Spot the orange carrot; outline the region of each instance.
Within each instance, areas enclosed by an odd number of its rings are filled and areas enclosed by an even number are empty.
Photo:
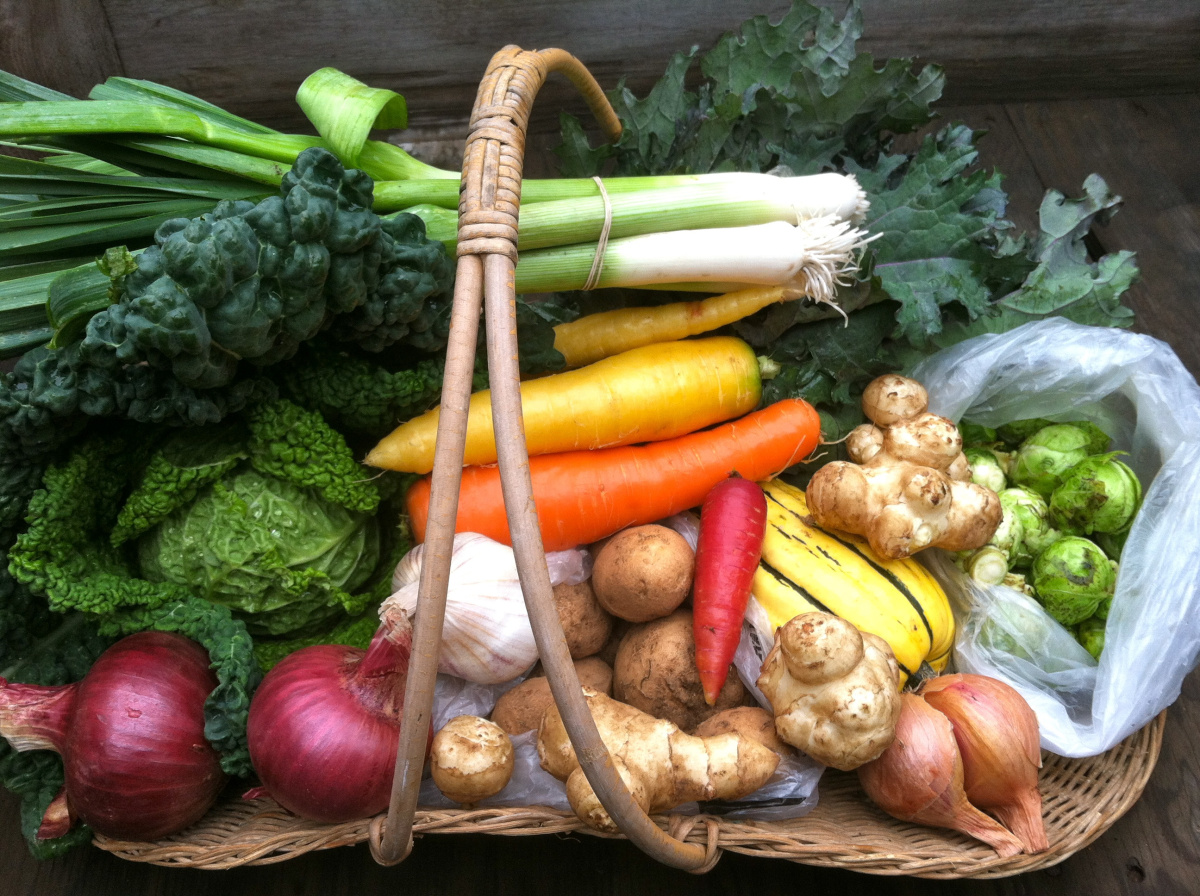
[[[561,550],[596,541],[626,527],[650,523],[699,505],[712,487],[734,472],[752,482],[771,478],[806,457],[816,448],[820,433],[820,419],[812,406],[800,399],[787,399],[715,428],[649,444],[531,456],[530,470],[545,550]],[[464,467],[455,531],[480,533],[505,544],[511,543],[497,466]],[[406,499],[415,538],[423,542],[428,511],[430,480],[427,475],[410,486]]]
[[[693,628],[697,669],[707,704],[714,705],[724,684],[740,639],[743,619],[751,592],[753,579],[760,560],[767,519],[767,503],[762,489],[756,482],[732,476],[713,487],[705,498],[701,510],[693,589]]]

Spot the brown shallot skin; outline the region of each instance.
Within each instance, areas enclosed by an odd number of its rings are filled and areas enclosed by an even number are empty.
[[[869,798],[890,815],[904,821],[957,830],[991,845],[1001,857],[1015,856],[1024,850],[1021,841],[1003,826],[970,803],[963,789],[964,769],[952,728],[948,719],[915,694],[904,691],[895,740],[878,759],[858,768],[859,781]]]
[[[1018,691],[1004,682],[988,676],[960,673],[929,679],[920,690],[926,701],[950,720],[964,764],[964,788],[970,802],[995,816],[1021,840],[1028,853],[1045,851],[1049,846],[1042,813],[1042,802],[1038,781],[1041,758],[1039,731],[1036,714]]]

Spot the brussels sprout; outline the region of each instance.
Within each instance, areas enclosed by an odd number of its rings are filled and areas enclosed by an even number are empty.
[[[1004,517],[1013,516],[1020,524],[1020,540],[1014,547],[1010,557],[1014,566],[1030,564],[1035,556],[1061,537],[1061,533],[1050,525],[1047,502],[1037,493],[1024,487],[1014,486],[998,493]]]
[[[998,439],[996,430],[982,425],[965,421],[961,421],[958,426],[964,447],[984,445],[993,443]]]
[[[992,449],[984,447],[973,447],[963,450],[970,467],[971,481],[995,492],[999,492],[1005,488],[1007,483],[1005,463],[1000,455]]]
[[[1094,434],[1075,424],[1052,424],[1039,430],[1023,442],[1015,454],[1009,476],[1015,483],[1029,488],[1048,499],[1064,474],[1072,467],[1095,452],[1090,450],[1095,441]]]
[[[1043,418],[1031,418],[1023,420],[1014,421],[1001,425],[995,430],[996,438],[1011,447],[1016,448],[1040,429],[1053,425],[1054,421]]]
[[[1080,644],[1094,657],[1098,660],[1104,648],[1106,621],[1096,616],[1081,621],[1075,628],[1075,635]]]
[[[962,563],[962,567],[965,573],[973,580],[981,584],[992,585],[1002,583],[1007,575],[1009,567],[1007,552],[991,543],[966,554]]]
[[[1013,512],[1012,507],[1007,507],[1001,502],[1002,513],[1001,520],[992,536],[989,540],[989,544],[1003,551],[1009,566],[1015,565],[1015,559],[1021,550],[1025,539],[1024,522],[1022,518]]]
[[[1097,532],[1092,534],[1092,538],[1105,552],[1113,561],[1119,561],[1129,534],[1128,528],[1120,532],[1112,533]]]
[[[1050,517],[1054,525],[1073,534],[1090,535],[1094,532],[1115,533],[1128,529],[1141,503],[1142,488],[1137,476],[1129,466],[1117,459],[1117,452],[1086,457],[1065,473],[1049,499]]]
[[[1073,626],[1096,613],[1102,601],[1112,595],[1115,589],[1116,571],[1109,559],[1097,545],[1085,538],[1074,536],[1063,536],[1037,555],[1032,566],[1032,583],[1036,596],[1051,616],[1065,626]]]

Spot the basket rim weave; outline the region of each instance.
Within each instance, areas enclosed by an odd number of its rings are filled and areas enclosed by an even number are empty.
[[[895,821],[869,802],[853,774],[827,772],[821,781],[818,806],[806,817],[776,822],[739,821],[708,815],[655,817],[656,822],[682,839],[702,844],[714,836],[718,850],[885,876],[903,875],[933,879],[1000,878],[1057,865],[1095,841],[1134,805],[1141,795],[1160,755],[1166,711],[1107,752],[1090,758],[1066,758],[1043,751],[1043,765],[1039,777],[1049,849],[1039,854],[1001,858],[988,846],[956,832]],[[218,870],[278,863],[310,852],[366,842],[372,819],[338,824],[320,824],[299,819],[268,798],[220,802],[203,820],[179,834],[149,843],[94,836],[95,846],[126,860],[163,866]],[[488,834],[510,836],[581,833],[621,840],[623,836],[597,834],[570,813],[535,806],[510,808],[418,809],[414,826],[415,834]]]

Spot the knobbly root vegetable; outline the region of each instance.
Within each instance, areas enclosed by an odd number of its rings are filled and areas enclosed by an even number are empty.
[[[639,445],[531,457],[529,467],[545,550],[555,551],[593,543],[626,527],[652,523],[701,504],[708,490],[734,472],[753,481],[769,479],[809,456],[820,437],[820,419],[814,408],[802,399],[787,399],[720,426],[665,441]],[[510,536],[497,467],[474,466],[463,469],[455,528],[459,532],[477,532],[507,544]],[[405,498],[416,541],[424,541],[431,483],[428,476],[414,482]]]
[[[799,615],[780,628],[756,683],[773,707],[776,729],[782,739],[821,763],[847,772],[879,756],[893,740],[900,711],[899,672],[892,650],[882,638],[860,631],[844,619],[825,613],[808,613]]]
[[[609,640],[613,629],[613,617],[599,604],[590,580],[575,584],[560,584],[553,587],[554,601],[572,659],[580,659],[592,656],[599,652]]]
[[[852,462],[835,461],[815,472],[807,488],[808,503],[817,526],[857,534],[867,538],[873,550],[885,558],[900,559],[931,545],[954,551],[972,550],[986,544],[999,524],[1002,512],[996,493],[970,481],[970,466],[962,450],[962,438],[952,421],[927,412],[927,394],[919,383],[897,375],[884,375],[869,384],[863,395],[863,410],[873,422],[856,427],[846,441]]]
[[[514,747],[508,735],[498,724],[476,716],[460,715],[450,720],[434,735],[430,755],[431,775],[436,785],[447,798],[463,804],[472,804],[498,794],[510,781],[514,768]]]
[[[958,830],[990,845],[1004,858],[1022,853],[1022,842],[1003,826],[970,803],[964,791],[964,766],[950,721],[915,693],[902,692],[903,707],[897,723],[895,740],[878,758],[858,768],[859,780],[868,797],[890,815],[904,821]]]
[[[729,675],[714,704],[707,703],[696,666],[692,613],[684,607],[664,618],[632,626],[620,643],[614,663],[613,697],[658,718],[668,720],[687,732],[693,730],[704,720],[722,710],[745,704],[750,697],[737,674]]]
[[[520,388],[528,454],[537,455],[633,444],[674,438],[747,413],[759,403],[762,388],[759,365],[752,347],[735,337],[711,337],[648,345],[597,362],[587,367],[525,381]],[[365,458],[368,465],[405,472],[428,473],[432,468],[439,412],[438,408],[402,424],[375,447]],[[489,390],[476,393],[470,399],[464,460],[465,465],[493,464],[497,461]]]
[[[608,613],[631,622],[645,622],[667,616],[682,604],[691,591],[695,566],[695,554],[683,536],[666,526],[650,524],[622,530],[608,540],[596,555],[591,579],[597,602]]]
[[[527,731],[536,730],[545,711],[555,703],[548,680],[544,675],[529,678],[508,690],[497,699],[490,718],[510,735],[514,737]],[[597,657],[589,657],[573,663],[581,686],[608,695],[612,693],[613,670],[609,664]]]
[[[769,780],[779,761],[778,755],[754,739],[730,733],[706,737],[689,736],[672,723],[651,716],[587,688],[584,693],[602,739],[635,801],[647,813],[661,812],[695,800],[735,800],[754,792]],[[538,753],[543,769],[566,783],[567,797],[577,816],[592,828],[606,833],[619,832],[587,782],[556,706],[544,715],[538,734]]]
[[[728,733],[734,733],[756,740],[769,748],[782,757],[794,755],[794,748],[780,739],[776,730],[773,714],[760,706],[740,706],[725,710],[706,719],[690,733],[697,736],[704,737]]]

